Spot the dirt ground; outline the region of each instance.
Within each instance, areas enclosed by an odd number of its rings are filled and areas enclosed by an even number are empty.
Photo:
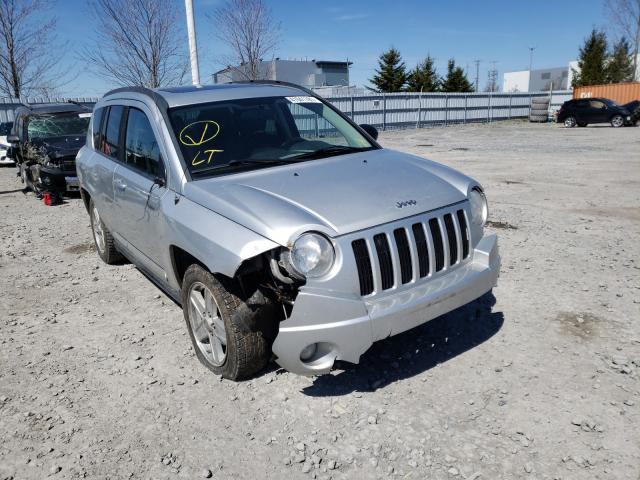
[[[299,377],[272,366],[263,375],[241,383],[222,381],[198,363],[190,345],[181,311],[131,265],[107,267],[93,250],[88,217],[78,198],[53,208],[24,193],[12,167],[0,171],[0,479],[84,478],[347,479],[393,478],[412,479],[640,479],[640,128],[578,128],[569,130],[550,125],[510,122],[383,133],[382,145],[427,156],[470,174],[485,186],[490,203],[491,233],[499,233],[503,263],[499,286],[482,299],[409,332],[375,344],[357,366],[343,365],[331,375],[315,378]]]

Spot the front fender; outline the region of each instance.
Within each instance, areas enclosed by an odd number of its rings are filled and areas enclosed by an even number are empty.
[[[166,207],[166,220],[173,237],[170,243],[189,253],[205,264],[211,272],[233,277],[235,273],[243,261],[280,246],[278,244],[184,197],[176,194],[175,200]]]

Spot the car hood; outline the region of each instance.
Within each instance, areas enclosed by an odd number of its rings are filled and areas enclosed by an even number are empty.
[[[363,152],[193,181],[185,183],[183,193],[187,198],[282,245],[286,245],[299,234],[305,231],[320,231],[333,237],[397,220],[465,200],[471,179],[449,168],[422,158],[386,149]]]

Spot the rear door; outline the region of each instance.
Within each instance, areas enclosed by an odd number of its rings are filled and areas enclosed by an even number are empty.
[[[113,105],[97,109],[94,113],[92,120],[91,137],[92,147],[81,150],[82,159],[79,163],[80,174],[83,187],[88,191],[97,207],[101,218],[110,231],[115,231],[117,218],[114,214],[113,174],[117,165],[120,124],[124,107],[117,105]]]
[[[122,140],[123,150],[122,161],[114,173],[113,181],[116,209],[118,216],[119,231],[132,249],[132,252],[150,272],[159,278],[163,278],[162,244],[163,220],[160,206],[163,197],[167,194],[166,183],[166,172],[161,153],[161,146],[158,142],[158,136],[149,120],[150,116],[144,106],[140,104],[139,108],[130,106],[126,108],[122,125]]]
[[[590,121],[589,100],[583,99],[575,101],[572,107],[572,113],[575,117],[578,122],[583,123],[589,123],[593,120]]]

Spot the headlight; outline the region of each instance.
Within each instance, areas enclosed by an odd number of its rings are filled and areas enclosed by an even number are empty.
[[[479,187],[474,187],[469,194],[469,198],[472,222],[477,225],[484,226],[488,217],[488,204],[485,195]]]
[[[321,235],[313,233],[304,233],[295,241],[291,251],[290,259],[293,267],[297,272],[305,277],[319,277],[326,274],[334,264],[335,254],[332,244],[328,239]]]

